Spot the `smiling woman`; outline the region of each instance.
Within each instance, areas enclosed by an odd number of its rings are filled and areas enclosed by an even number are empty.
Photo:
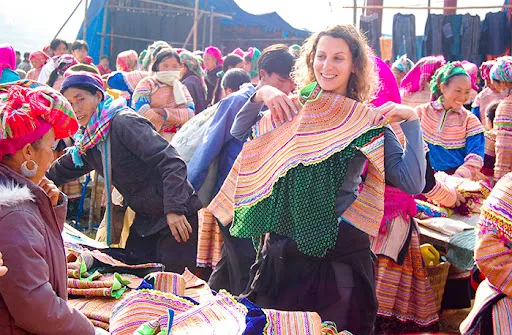
[[[164,263],[167,271],[182,273],[186,267],[192,271],[195,267],[197,243],[197,212],[201,204],[187,178],[186,166],[172,146],[156,132],[150,122],[127,107],[124,99],[114,100],[104,89],[102,80],[99,75],[83,71],[74,72],[70,70],[66,73],[62,86],[62,93],[71,103],[76,112],[81,128],[76,137],[75,145],[64,155],[54,162],[47,176],[58,185],[74,180],[93,170],[104,177],[107,190],[113,185],[124,198],[124,203],[137,212],[125,247],[128,252],[146,261]],[[107,244],[111,242],[109,210],[107,210]],[[109,201],[108,208],[112,207]]]
[[[262,85],[237,115],[231,134],[242,141],[247,133],[252,140],[246,143],[227,179],[222,189],[209,208],[222,223],[232,221],[230,232],[233,237],[252,238],[259,243],[259,255],[251,270],[249,285],[244,295],[262,307],[283,310],[317,311],[324,320],[334,321],[339,329],[346,329],[355,334],[372,334],[377,311],[373,257],[368,235],[377,236],[383,215],[385,182],[391,183],[403,192],[413,194],[421,192],[425,183],[426,164],[418,117],[412,108],[388,103],[374,110],[369,104],[375,95],[379,80],[374,61],[363,36],[353,25],[336,25],[315,34],[305,43],[294,74],[300,94],[291,99],[277,88]],[[392,130],[378,125],[382,121],[400,122],[410,150],[404,151]],[[222,206],[232,200],[233,217],[224,215],[228,210]],[[361,176],[367,161],[369,168],[363,188]],[[264,104],[271,111],[259,113]],[[260,109],[253,108],[259,103]]]

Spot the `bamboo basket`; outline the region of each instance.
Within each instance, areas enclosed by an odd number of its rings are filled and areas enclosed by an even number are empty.
[[[430,266],[426,266],[429,280],[431,284],[436,304],[436,308],[438,313],[439,313],[441,309],[441,305],[445,289],[447,279],[450,267],[450,263],[446,262],[443,262],[438,265]]]

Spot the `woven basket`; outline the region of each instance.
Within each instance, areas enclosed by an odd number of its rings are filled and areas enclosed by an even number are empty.
[[[445,287],[450,267],[450,263],[446,262],[443,262],[438,265],[432,266],[427,266],[428,277],[430,281],[435,299],[436,303],[437,312],[441,311],[441,305],[445,289]]]

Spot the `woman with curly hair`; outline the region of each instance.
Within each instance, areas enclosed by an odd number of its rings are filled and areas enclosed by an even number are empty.
[[[412,108],[388,102],[376,109],[370,104],[379,88],[374,59],[362,34],[352,25],[336,25],[315,34],[305,43],[294,76],[300,96],[292,99],[277,89],[267,86],[260,87],[236,117],[231,133],[238,139],[251,138],[245,145],[223,187],[208,209],[223,223],[233,220],[230,232],[234,237],[253,238],[258,250],[258,259],[251,269],[251,279],[244,295],[262,307],[283,310],[317,311],[324,320],[334,321],[340,329],[346,329],[356,334],[372,334],[377,311],[374,266],[369,237],[378,235],[384,208],[383,194],[386,181],[411,194],[420,193],[424,187],[426,161],[418,117]],[[399,122],[408,142],[407,151],[403,149],[391,128],[377,125]],[[368,167],[364,183],[361,177],[367,161]],[[262,112],[267,105],[271,112]]]

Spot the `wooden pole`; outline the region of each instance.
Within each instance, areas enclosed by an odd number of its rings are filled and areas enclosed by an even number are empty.
[[[210,7],[210,30],[209,41],[209,45],[213,45],[213,37],[214,21],[214,17],[213,12],[214,6]]]
[[[430,15],[431,11],[430,6],[431,8],[431,0],[428,0],[428,8],[429,6],[428,11],[428,15]]]
[[[198,31],[199,12],[199,0],[195,0],[194,20],[193,33],[193,51],[197,51],[198,35],[197,29]]]
[[[88,4],[88,0],[85,0],[85,9],[83,25],[83,40],[86,41],[87,37],[87,33],[86,35],[87,29],[87,18]]]
[[[187,46],[190,41],[190,39],[191,39],[194,32],[194,26],[193,26],[190,31],[184,43],[182,48],[186,49]],[[199,17],[200,20],[202,16],[202,12],[200,12]]]
[[[138,1],[147,3],[160,5],[189,11],[195,11],[195,9],[193,8],[168,3],[159,1],[147,0],[138,0]],[[233,17],[229,15],[217,13],[213,14],[217,17],[227,18],[228,19],[232,19]],[[199,10],[199,13],[205,14],[209,14],[209,12],[204,10]]]
[[[354,4],[353,19],[353,23],[355,27],[357,24],[357,7],[356,9],[357,4],[357,0],[354,0]]]
[[[108,9],[109,5],[109,0],[107,0],[105,3],[104,10],[104,14],[102,24],[102,33],[100,47],[100,54],[99,56],[101,60],[101,56],[105,54],[105,50],[104,52],[105,46],[106,34]]]
[[[457,0],[444,0],[444,6],[445,8],[443,12],[444,15],[449,15],[456,14],[457,2]],[[451,6],[451,8],[455,7],[455,9],[449,9]]]
[[[83,1],[84,0],[80,0],[80,1],[72,12],[61,27],[56,34],[53,39],[57,38],[60,33],[62,30],[66,25],[71,18],[79,7]]]

